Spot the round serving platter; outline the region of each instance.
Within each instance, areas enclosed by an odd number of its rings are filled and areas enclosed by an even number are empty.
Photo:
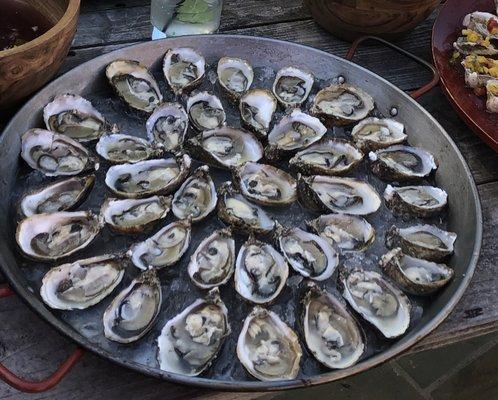
[[[441,323],[461,297],[473,274],[480,249],[482,224],[478,196],[470,172],[456,146],[436,121],[410,97],[382,78],[357,65],[319,50],[291,43],[261,38],[231,35],[212,35],[169,39],[132,46],[101,56],[74,69],[51,83],[28,102],[11,121],[0,139],[0,190],[11,195],[0,198],[2,230],[0,244],[0,262],[2,270],[15,290],[41,316],[60,331],[81,345],[110,360],[143,373],[179,383],[229,390],[274,390],[307,386],[328,382],[366,370],[393,357],[409,348]],[[305,348],[299,323],[299,301],[303,294],[303,278],[292,272],[282,293],[269,308],[276,313],[299,334],[304,353],[298,378],[290,381],[260,382],[251,378],[234,356],[237,339],[243,320],[253,307],[235,294],[233,280],[221,288],[221,296],[228,308],[232,332],[212,366],[200,377],[188,377],[160,371],[157,361],[157,336],[167,321],[205,293],[194,286],[189,279],[186,269],[189,258],[201,240],[223,225],[214,214],[193,228],[193,239],[188,251],[178,264],[159,272],[163,294],[162,310],[154,327],[144,338],[130,345],[120,345],[103,337],[102,314],[113,297],[140,272],[130,265],[118,289],[98,305],[82,311],[54,311],[45,306],[38,295],[41,278],[51,265],[27,260],[22,256],[15,243],[16,212],[15,204],[26,190],[42,181],[41,175],[29,169],[19,157],[21,134],[31,127],[42,127],[42,109],[55,95],[69,92],[85,96],[112,122],[124,133],[145,137],[145,119],[130,111],[112,92],[104,76],[104,67],[116,58],[137,60],[150,67],[168,101],[175,98],[165,86],[160,67],[163,55],[169,47],[192,47],[204,55],[210,67],[200,90],[208,90],[220,96],[227,113],[228,125],[239,126],[239,118],[235,107],[222,95],[216,80],[215,67],[219,58],[228,55],[247,59],[255,69],[254,87],[270,87],[278,69],[291,65],[309,70],[315,74],[316,81],[311,94],[341,77],[372,95],[376,102],[375,114],[387,116],[394,106],[398,111],[396,118],[405,125],[410,145],[422,147],[432,152],[440,165],[432,182],[447,191],[449,198],[448,212],[441,218],[423,220],[457,233],[455,252],[449,262],[456,275],[449,285],[435,295],[427,298],[413,298],[412,322],[406,334],[397,340],[385,340],[362,320],[367,337],[367,349],[359,364],[344,370],[329,370],[321,366]],[[383,204],[378,212],[367,218],[378,232],[374,244],[366,253],[341,256],[341,263],[350,268],[356,266],[377,270],[379,257],[385,253],[384,234],[391,225],[404,226],[423,221],[396,217]],[[101,254],[124,251],[132,244],[152,235],[155,231],[132,236],[116,235],[105,228],[96,241],[69,261]],[[276,209],[271,214],[284,225],[305,227],[304,221],[318,216],[295,202],[291,207]],[[102,162],[96,184],[88,198],[78,209],[91,209],[97,213],[105,197],[110,196],[102,181],[109,164]],[[359,169],[350,175],[367,180],[382,194],[387,183],[372,175],[367,161],[363,161]],[[229,173],[211,167],[211,173],[217,186],[231,177]],[[335,274],[320,285],[338,296]],[[326,135],[347,138],[351,127],[330,129]],[[246,238],[237,235],[237,251]],[[284,112],[280,111],[274,120],[278,120]],[[174,219],[170,214],[166,223]]]

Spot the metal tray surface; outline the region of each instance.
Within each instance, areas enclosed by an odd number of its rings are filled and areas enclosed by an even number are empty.
[[[436,327],[449,313],[463,293],[475,268],[481,241],[481,214],[477,192],[468,168],[455,145],[437,122],[411,98],[385,80],[354,64],[324,52],[292,43],[260,38],[230,35],[212,35],[169,39],[136,45],[101,56],[78,67],[51,83],[24,106],[10,123],[0,139],[0,191],[11,194],[0,199],[0,222],[4,228],[0,234],[0,263],[3,271],[16,291],[48,322],[81,345],[110,360],[150,375],[181,383],[230,390],[272,390],[300,387],[332,381],[368,369],[404,351]],[[103,312],[113,297],[140,272],[136,267],[128,266],[124,279],[116,290],[98,305],[82,311],[58,312],[43,305],[38,293],[42,277],[51,265],[27,260],[21,256],[14,240],[16,204],[24,192],[46,180],[40,174],[29,169],[19,157],[21,133],[32,127],[42,126],[42,108],[54,95],[67,92],[77,93],[89,98],[108,120],[117,124],[122,132],[145,137],[144,119],[128,109],[111,91],[104,77],[103,69],[108,62],[120,58],[136,59],[149,66],[160,83],[166,102],[175,98],[165,86],[160,67],[162,56],[169,47],[192,46],[205,56],[210,66],[201,90],[208,90],[220,96],[227,112],[228,125],[239,126],[238,113],[221,92],[215,74],[217,60],[224,54],[248,59],[255,68],[256,79],[252,87],[270,87],[277,70],[283,66],[292,65],[313,71],[317,79],[312,93],[343,76],[347,82],[360,86],[375,98],[377,115],[388,115],[392,107],[398,108],[397,119],[405,124],[410,144],[428,149],[434,154],[439,164],[439,170],[431,181],[449,193],[449,210],[444,216],[425,221],[458,233],[458,237],[450,264],[455,270],[455,278],[443,291],[429,298],[410,297],[413,303],[412,320],[408,333],[397,341],[384,340],[366,322],[360,321],[367,334],[367,349],[360,363],[348,369],[333,371],[325,369],[311,356],[305,347],[299,322],[300,310],[298,302],[303,293],[302,277],[292,271],[285,289],[270,308],[300,335],[303,354],[300,373],[297,380],[276,382],[259,382],[252,379],[234,356],[237,338],[243,320],[253,307],[236,295],[232,281],[221,288],[221,297],[228,306],[232,333],[209,370],[200,377],[188,377],[167,373],[158,369],[156,339],[165,322],[205,293],[190,283],[186,268],[189,258],[201,240],[223,224],[214,215],[194,226],[192,243],[187,253],[178,264],[159,273],[163,291],[162,310],[154,327],[146,336],[134,344],[120,345],[104,338],[101,320]],[[341,255],[341,263],[348,267],[361,266],[368,269],[377,269],[378,258],[385,252],[384,233],[393,224],[403,226],[422,221],[396,217],[383,205],[378,212],[367,218],[377,230],[375,244],[364,254]],[[157,231],[158,227],[150,232],[132,236],[117,235],[105,228],[92,245],[68,259],[74,260],[104,253],[124,251],[134,242],[142,240]],[[304,227],[304,221],[317,216],[296,203],[289,208],[271,208],[271,212],[283,225]],[[97,212],[104,198],[110,195],[103,182],[108,163],[102,162],[92,193],[78,209],[90,209]],[[382,194],[386,184],[371,173],[365,160],[358,170],[349,175],[367,180]],[[231,178],[229,173],[215,168],[210,169],[216,185]],[[330,129],[327,135],[347,138],[351,127]],[[340,297],[335,287],[336,275],[320,285]],[[246,238],[236,236],[237,250]],[[170,215],[165,223],[172,221],[174,217]],[[185,97],[176,99],[185,104]],[[281,109],[275,120],[283,114]]]

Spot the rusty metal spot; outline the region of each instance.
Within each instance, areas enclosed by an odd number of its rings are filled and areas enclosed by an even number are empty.
[[[471,319],[479,316],[483,314],[483,309],[480,307],[475,307],[477,308],[469,309],[464,311],[464,318],[467,319]]]

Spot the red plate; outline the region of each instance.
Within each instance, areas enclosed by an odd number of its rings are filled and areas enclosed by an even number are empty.
[[[473,91],[465,86],[463,67],[459,64],[450,64],[453,49],[452,45],[458,36],[462,28],[462,22],[465,15],[474,11],[483,11],[495,13],[494,2],[490,0],[448,0],[442,8],[434,25],[432,35],[432,49],[434,64],[439,73],[443,90],[454,108],[470,128],[477,134],[491,147],[498,152],[498,114],[493,114],[486,111],[485,98],[476,96]]]

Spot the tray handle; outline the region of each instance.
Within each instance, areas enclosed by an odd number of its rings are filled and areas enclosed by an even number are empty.
[[[22,378],[16,375],[0,363],[0,379],[12,387],[23,392],[32,393],[38,393],[47,391],[59,383],[85,353],[84,349],[77,347],[72,354],[68,356],[64,362],[48,377],[40,381],[30,381]],[[10,287],[6,285],[0,286],[0,298],[4,298],[13,295],[14,293]]]
[[[381,38],[374,36],[364,36],[355,40],[352,44],[350,48],[345,57],[349,61],[351,61],[355,54],[357,49],[362,42],[369,40],[377,41],[390,48],[402,54],[420,64],[421,64],[431,71],[432,75],[431,81],[409,94],[412,98],[417,99],[424,94],[433,88],[438,84],[440,78],[438,73],[434,66],[417,56]]]

